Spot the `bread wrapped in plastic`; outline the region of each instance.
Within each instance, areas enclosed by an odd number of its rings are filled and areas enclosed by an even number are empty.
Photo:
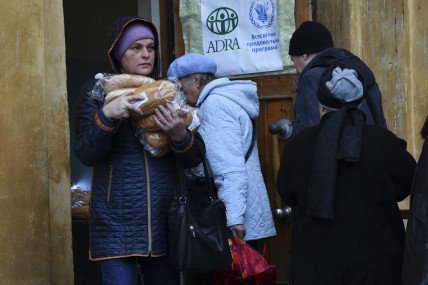
[[[134,121],[134,126],[136,129],[136,135],[139,139],[140,143],[144,145],[144,147],[152,157],[160,157],[166,154],[171,151],[170,140],[170,136],[160,130],[150,130],[139,127],[139,122],[141,122],[141,118],[138,120]],[[186,127],[191,131],[196,131],[200,124],[200,119],[197,113],[198,109],[191,107],[187,105],[183,105],[176,111],[181,112],[187,112],[187,118]],[[154,121],[151,117],[153,115],[150,115],[145,118],[147,121],[150,120],[157,126]],[[155,127],[152,125],[153,129]]]
[[[110,92],[106,95],[104,103],[105,105],[117,98],[125,94],[127,94],[131,92],[133,92],[138,88],[119,88],[121,89],[116,89]]]
[[[197,108],[193,108],[186,104],[186,98],[182,90],[181,83],[177,80],[159,80],[155,82],[144,86],[135,90],[134,94],[140,94],[139,91],[146,94],[142,94],[147,97],[147,102],[151,100],[153,104],[149,105],[145,102],[141,103],[139,107],[146,115],[138,117],[133,117],[133,125],[135,129],[135,134],[138,138],[140,142],[151,156],[156,157],[161,157],[171,151],[170,140],[169,136],[158,128],[152,116],[156,108],[169,102],[177,112],[186,112],[187,116],[186,127],[192,131],[197,129],[200,124],[200,120],[197,114]]]
[[[136,89],[134,92],[135,95],[140,95],[143,99],[139,101],[132,103],[141,110],[145,115],[149,115],[154,113],[155,109],[160,106],[173,101],[177,91],[176,85],[172,82],[168,80],[160,80],[150,83]]]
[[[146,131],[158,131],[160,130],[155,121],[152,115],[146,115],[141,117],[133,119],[134,126],[142,129]],[[180,108],[182,112],[183,111],[187,112],[187,116],[186,127],[189,127],[192,123],[194,119],[193,117],[194,115],[191,110],[185,110]]]
[[[170,141],[170,136],[165,133],[161,131],[155,131],[153,132],[149,131],[145,131],[147,132],[144,132],[144,138],[148,145],[153,148],[157,148],[159,149],[164,148],[169,145]]]
[[[134,127],[142,129],[146,131],[156,131],[160,130],[152,116],[153,115],[147,115],[137,118],[134,119],[133,122]]]
[[[88,186],[87,188],[78,186],[73,186],[71,189],[71,210],[72,218],[75,219],[89,219],[89,213],[90,191],[90,187]]]
[[[196,131],[198,128],[201,122],[198,113],[198,108],[192,107],[186,104],[182,104],[184,105],[181,105],[179,110],[182,112],[187,112],[187,118],[186,127],[191,131]]]
[[[73,219],[82,220],[90,219],[89,218],[89,206],[79,206],[81,207],[76,207],[71,209],[71,214]]]
[[[161,131],[148,132],[143,130],[139,128],[135,128],[135,134],[138,139],[150,156],[155,157],[161,157],[165,155],[171,151],[170,141],[170,137],[165,133]]]
[[[129,88],[137,88],[145,85],[151,83],[155,82],[155,79],[148,77],[140,75],[128,74],[119,74],[117,75],[112,77],[108,80],[106,81],[104,86],[104,90],[107,95],[114,90],[118,89]]]
[[[151,149],[149,148],[148,152],[151,157],[162,157],[171,152],[171,146],[168,144],[166,147],[162,148],[153,148]]]

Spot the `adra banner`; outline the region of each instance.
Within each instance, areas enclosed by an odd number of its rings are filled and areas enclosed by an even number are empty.
[[[276,14],[276,0],[237,0],[233,1],[227,0],[201,0],[201,16],[203,36],[203,44],[204,54],[216,61],[218,68],[216,76],[236,75],[281,70],[283,69],[283,62],[281,56],[280,44]]]

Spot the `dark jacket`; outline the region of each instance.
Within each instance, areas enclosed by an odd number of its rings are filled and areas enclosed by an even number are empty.
[[[321,52],[305,67],[300,75],[296,91],[297,93],[294,108],[294,124],[293,126],[294,134],[298,134],[305,128],[319,124],[320,119],[319,110],[319,102],[317,98],[318,86],[319,80],[325,69],[339,59],[348,56],[355,56],[347,50],[341,49],[330,48]],[[362,76],[363,74],[364,80],[367,84],[366,93],[366,98],[363,102],[361,108],[366,117],[366,122],[369,124],[379,126],[386,128],[386,121],[383,112],[381,94],[372,71],[361,61],[361,65],[355,67]]]
[[[404,259],[403,280],[405,285],[413,285],[428,284],[428,250],[427,246],[428,242],[428,139],[428,117],[421,133],[425,140],[419,160],[413,183],[411,196],[410,209],[406,233],[406,239]]]
[[[406,151],[406,143],[384,128],[364,124],[360,162],[355,163],[339,160],[337,164],[337,175],[334,202],[334,220],[316,218],[306,215],[307,192],[317,137],[324,121],[320,125],[308,128],[292,139],[285,145],[277,180],[277,189],[284,202],[292,208],[292,236],[291,247],[290,284],[304,285],[309,284],[400,284],[402,257],[404,242],[404,227],[397,203],[409,195],[415,164],[414,158]]]
[[[86,84],[82,90],[76,115],[76,140],[75,151],[76,155],[83,164],[93,167],[93,172],[90,207],[90,259],[95,260],[131,256],[154,256],[165,255],[167,251],[167,209],[174,195],[173,181],[176,157],[183,168],[194,167],[200,163],[200,152],[194,140],[201,140],[200,135],[188,132],[185,142],[174,146],[178,152],[159,158],[153,158],[149,156],[135,135],[132,127],[131,120],[113,121],[106,118],[103,111],[104,100],[91,95],[96,80],[92,80]]]

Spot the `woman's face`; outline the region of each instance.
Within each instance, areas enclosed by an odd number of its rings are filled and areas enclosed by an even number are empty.
[[[156,53],[155,52],[155,44],[153,39],[147,38],[135,41],[125,52],[120,61],[121,69],[122,73],[142,75],[145,76],[150,76],[153,70],[154,66]]]
[[[195,106],[197,102],[199,96],[202,90],[200,86],[200,79],[197,74],[193,74],[180,79],[180,82],[182,86],[184,94],[185,94],[187,101],[187,103],[191,106]]]

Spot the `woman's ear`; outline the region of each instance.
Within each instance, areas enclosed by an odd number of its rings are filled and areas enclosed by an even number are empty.
[[[307,61],[309,57],[308,54],[305,54],[301,55],[301,56],[304,62],[305,61],[306,62]]]
[[[198,89],[202,88],[201,87],[201,79],[199,74],[196,74],[192,77],[194,77],[194,81],[197,88]]]

